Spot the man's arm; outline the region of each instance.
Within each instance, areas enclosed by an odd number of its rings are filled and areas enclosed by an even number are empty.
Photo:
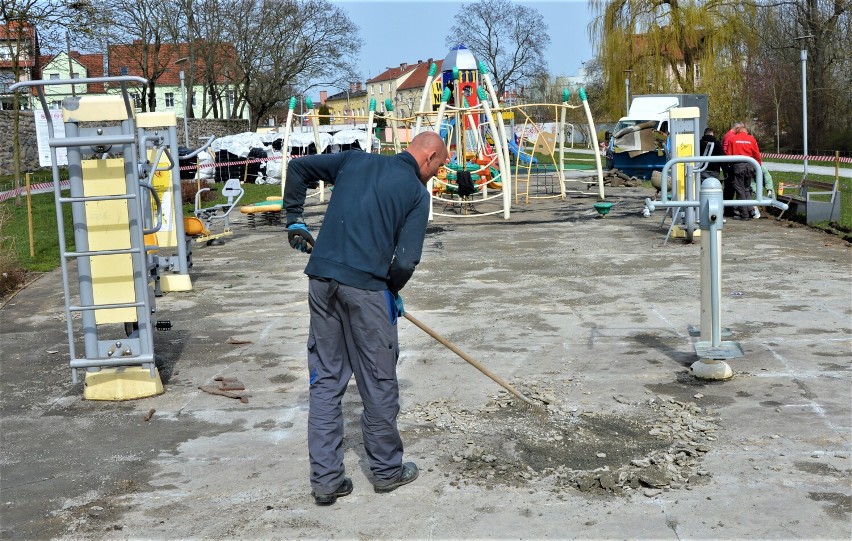
[[[287,169],[287,175],[284,193],[284,203],[286,211],[288,225],[301,220],[308,188],[316,188],[320,180],[334,184],[337,173],[346,159],[348,152],[333,154],[307,156],[290,160]]]
[[[400,234],[394,257],[388,272],[388,289],[396,295],[405,285],[411,277],[420,261],[426,228],[428,223],[429,201],[427,195],[407,217]]]

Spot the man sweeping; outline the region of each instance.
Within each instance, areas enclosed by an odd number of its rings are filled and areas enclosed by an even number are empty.
[[[289,163],[284,195],[290,247],[311,254],[305,272],[309,277],[310,330],[307,343],[310,392],[308,435],[312,493],[317,505],[330,505],[353,490],[352,480],[345,476],[343,444],[344,429],[341,402],[350,378],[354,374],[363,405],[361,428],[375,492],[387,493],[416,479],[419,471],[413,462],[403,462],[403,445],[397,426],[399,398],[396,364],[399,353],[396,319],[405,313],[400,291],[410,279],[421,256],[431,199],[425,185],[448,160],[447,148],[439,135],[431,131],[416,135],[407,150],[391,157],[355,151],[299,158]],[[307,189],[316,187],[321,179],[335,186],[316,242],[302,219]]]

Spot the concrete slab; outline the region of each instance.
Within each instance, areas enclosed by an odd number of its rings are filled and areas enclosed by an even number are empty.
[[[852,259],[849,244],[816,231],[772,219],[728,223],[724,230],[722,319],[746,354],[730,362],[736,376],[722,383],[692,379],[687,370],[696,357],[688,327],[699,323],[699,247],[674,240],[663,246],[662,212],[642,219],[642,202],[651,191],[625,188],[606,191],[615,205],[606,219],[597,218],[590,198],[534,201],[514,208],[510,222],[494,217],[438,218],[431,224],[421,265],[403,295],[411,313],[523,391],[550,401],[551,414],[544,419],[512,405],[501,388],[408,322],[400,322],[401,425],[407,458],[421,465],[420,479],[386,496],[372,493],[359,428],[360,402],[353,384],[345,397],[346,465],[356,490],[330,508],[315,507],[310,494],[306,445],[307,393],[305,346],[308,319],[304,255],[291,251],[280,229],[234,225],[235,235],[223,246],[195,247],[192,291],[169,294],[157,300],[158,319],[171,319],[174,329],[156,335],[166,393],[149,399],[121,403],[84,402],[81,385],[71,385],[59,274],[51,272],[20,293],[0,311],[1,342],[0,536],[5,539],[160,538],[263,539],[300,538],[803,538],[846,539],[850,538],[852,430]],[[198,390],[219,375],[240,379],[250,396],[248,404]],[[322,219],[322,205],[308,207],[307,222],[315,229]]]

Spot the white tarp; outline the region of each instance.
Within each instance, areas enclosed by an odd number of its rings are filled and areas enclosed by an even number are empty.
[[[214,159],[212,155],[206,151],[201,151],[197,156],[200,178],[209,180],[214,178]]]
[[[265,162],[265,173],[263,177],[258,176],[256,183],[261,184],[280,184],[281,180],[282,164],[282,155],[280,151],[275,151],[270,148],[267,150],[267,154],[272,160]]]
[[[361,130],[347,129],[346,130],[342,130],[334,134],[332,139],[332,143],[341,145],[345,144],[350,145],[357,142],[362,150],[367,148],[367,133]]]
[[[245,158],[249,153],[252,148],[266,148],[262,137],[255,133],[251,132],[246,132],[238,134],[231,135],[215,139],[211,145],[211,149],[215,153],[221,150],[224,150],[234,155]]]
[[[306,148],[315,142],[313,131],[308,132],[291,132],[289,141],[291,150],[293,148]],[[319,147],[316,152],[322,154],[331,143],[332,145],[332,137],[330,134],[319,132]],[[283,139],[283,134],[279,134],[282,139]]]

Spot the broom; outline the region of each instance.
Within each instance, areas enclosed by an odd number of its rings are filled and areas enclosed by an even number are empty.
[[[513,395],[525,403],[531,408],[540,413],[546,413],[542,405],[534,401],[521,393],[513,386],[499,376],[489,370],[479,362],[468,355],[435,331],[417,319],[406,311],[403,315],[409,321],[473,366]]]

